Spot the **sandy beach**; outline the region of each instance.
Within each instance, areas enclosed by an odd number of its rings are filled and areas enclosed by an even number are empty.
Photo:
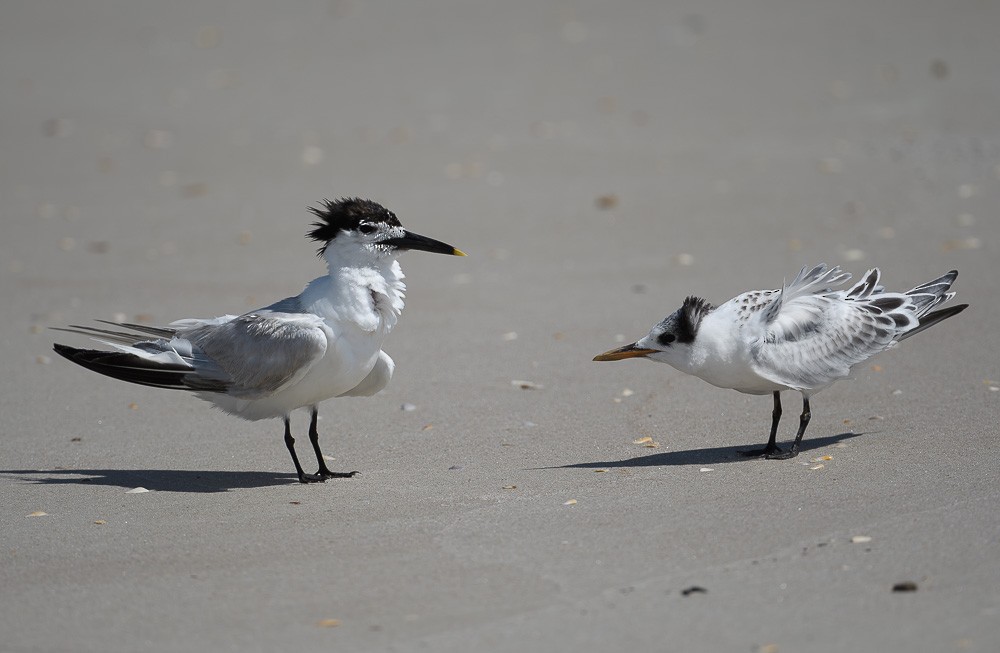
[[[980,1],[706,2],[254,2],[8,2],[0,12],[0,357],[0,649],[13,652],[390,651],[986,652],[1000,650],[1000,310],[993,287],[1000,269],[1000,4]],[[318,201],[343,196],[370,197],[392,209],[406,227],[464,249],[468,258],[406,254],[407,306],[384,347],[398,365],[390,386],[376,397],[325,401],[318,426],[333,469],[361,474],[308,486],[297,483],[278,421],[241,422],[186,394],[130,385],[87,372],[52,353],[53,341],[87,347],[87,339],[49,329],[104,318],[150,323],[245,312],[298,292],[325,269],[305,235]],[[860,274],[878,265],[888,288],[902,291],[958,268],[957,293],[971,308],[856,369],[855,377],[815,395],[803,453],[789,461],[746,460],[737,451],[766,441],[772,401],[721,389],[649,362],[594,363],[593,355],[639,338],[691,293],[719,303],[747,289],[779,287],[803,266],[823,262]],[[779,441],[795,435],[799,395],[787,392]],[[304,437],[304,412],[292,424]]]

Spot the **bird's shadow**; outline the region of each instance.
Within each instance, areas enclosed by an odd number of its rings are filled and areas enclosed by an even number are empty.
[[[586,462],[539,468],[535,469],[637,467],[683,465],[710,465],[754,460],[754,458],[745,456],[740,452],[760,447],[756,446],[734,446],[705,448],[668,452],[664,452],[614,461]],[[841,434],[809,439],[801,442],[799,448],[800,453],[832,445],[844,440],[864,435],[865,433],[846,432]],[[781,448],[785,449],[790,445],[784,444]]]
[[[70,484],[115,486],[129,489],[140,487],[153,491],[206,493],[223,492],[235,489],[244,489],[283,485],[297,482],[298,478],[296,474],[271,472],[140,469],[127,470],[101,469],[53,469],[49,470],[0,470],[0,475],[14,476],[25,482],[35,484]]]

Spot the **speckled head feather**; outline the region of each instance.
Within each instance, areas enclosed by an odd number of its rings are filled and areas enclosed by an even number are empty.
[[[379,204],[370,200],[358,198],[342,198],[334,201],[324,199],[321,207],[312,207],[308,209],[320,220],[310,225],[315,228],[306,234],[309,238],[322,244],[318,251],[319,257],[324,254],[329,243],[342,231],[358,231],[367,232],[374,231],[377,225],[382,224],[401,228],[401,224],[395,214]]]

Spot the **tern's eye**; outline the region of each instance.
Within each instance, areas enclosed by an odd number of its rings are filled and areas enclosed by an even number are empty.
[[[358,228],[362,233],[366,234],[370,234],[376,231],[377,227],[375,225],[368,223],[361,223]]]
[[[673,333],[666,332],[659,335],[657,339],[659,343],[665,346],[668,346],[675,341],[676,337]]]

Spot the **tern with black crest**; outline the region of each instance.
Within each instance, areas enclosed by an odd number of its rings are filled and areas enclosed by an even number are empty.
[[[311,209],[318,219],[307,236],[321,244],[318,255],[326,261],[328,273],[310,282],[301,293],[243,315],[230,315],[209,319],[182,319],[163,327],[126,323],[104,322],[114,328],[73,327],[60,330],[89,335],[111,347],[111,351],[83,349],[54,344],[55,352],[86,368],[120,380],[153,387],[187,390],[231,414],[250,420],[282,417],[285,426],[284,439],[302,484],[356,474],[330,472],[320,449],[317,430],[318,404],[328,398],[373,395],[386,386],[393,374],[394,361],[380,348],[403,310],[405,285],[397,258],[403,251],[414,250],[460,256],[465,254],[450,245],[405,230],[393,212],[367,199],[345,198]],[[310,440],[320,468],[315,475],[305,473],[295,451],[288,415],[299,407],[311,410]]]
[[[888,292],[879,284],[880,272],[877,268],[868,271],[858,283],[845,290],[833,290],[850,279],[850,273],[820,265],[813,268],[804,267],[792,282],[780,289],[745,292],[717,307],[698,297],[687,297],[682,307],[655,325],[645,337],[634,343],[598,355],[594,361],[611,361],[629,358],[643,358],[663,362],[716,386],[756,395],[772,394],[774,403],[770,436],[764,448],[743,453],[782,460],[796,456],[811,415],[809,399],[812,395],[850,374],[852,368],[903,340],[963,311],[967,304],[931,310],[954,297],[950,289],[958,274],[955,270],[904,293]],[[776,445],[776,435],[781,412],[780,391],[797,390],[804,398],[798,431],[790,448],[783,450]]]

